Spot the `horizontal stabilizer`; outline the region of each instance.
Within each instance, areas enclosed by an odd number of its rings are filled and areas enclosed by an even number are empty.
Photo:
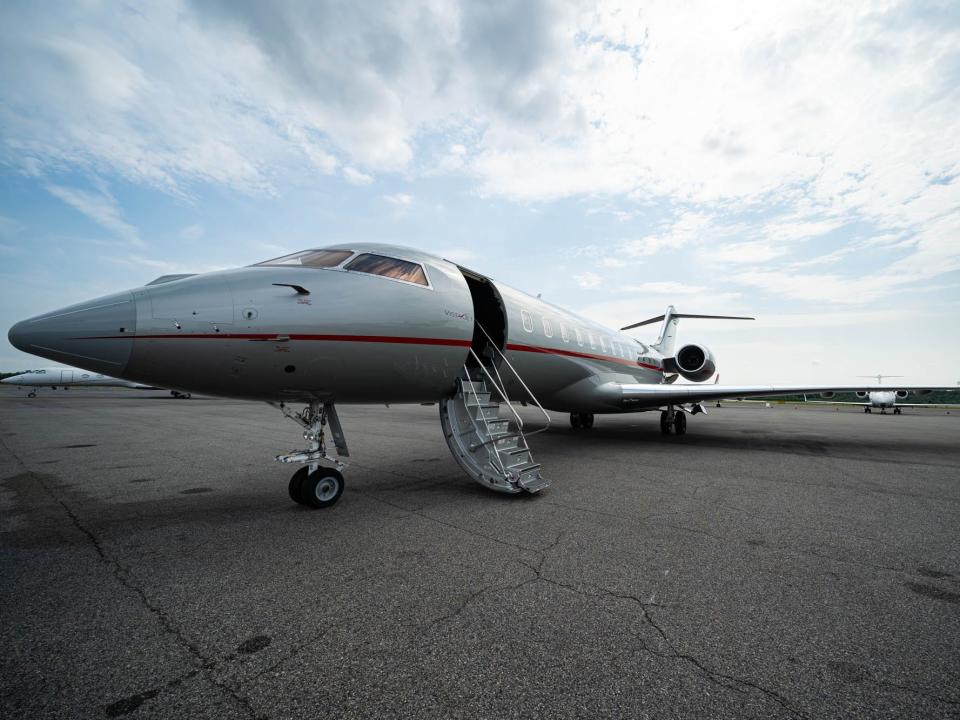
[[[756,319],[752,317],[732,316],[706,315],[702,314],[693,314],[671,313],[672,318],[724,319],[743,320],[753,320]],[[666,315],[661,315],[652,318],[620,328],[623,331],[655,323],[659,322],[665,319]]]

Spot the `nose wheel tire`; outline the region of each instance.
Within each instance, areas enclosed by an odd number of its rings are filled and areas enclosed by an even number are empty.
[[[330,507],[336,503],[342,494],[345,485],[343,475],[334,468],[321,467],[311,474],[308,467],[303,467],[294,474],[289,483],[288,489],[291,498],[297,503],[317,509]]]

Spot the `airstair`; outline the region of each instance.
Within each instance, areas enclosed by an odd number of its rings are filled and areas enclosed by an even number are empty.
[[[514,494],[520,492],[537,493],[552,484],[541,473],[541,466],[534,462],[527,438],[549,428],[549,416],[500,350],[491,342],[487,349],[491,356],[484,361],[471,348],[470,353],[475,362],[466,364],[457,380],[457,392],[440,403],[441,422],[448,445],[458,463],[475,481],[495,491]],[[545,427],[525,433],[523,420],[511,404],[496,362],[499,355],[500,364],[511,370],[534,405],[540,409],[546,419]],[[501,413],[502,406],[510,410],[507,417]]]

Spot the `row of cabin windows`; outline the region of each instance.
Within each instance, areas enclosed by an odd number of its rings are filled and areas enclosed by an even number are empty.
[[[568,327],[564,323],[557,321],[563,343],[570,343],[575,336],[576,345],[583,346],[587,343],[592,350],[600,349],[604,353],[610,353],[618,357],[630,360],[636,359],[630,353],[629,347],[624,346],[613,340],[587,330],[582,330],[574,325],[572,336]],[[526,332],[534,333],[534,320],[532,314],[525,310],[521,310],[522,325]],[[554,321],[544,315],[542,319],[543,334],[548,338],[554,337]]]

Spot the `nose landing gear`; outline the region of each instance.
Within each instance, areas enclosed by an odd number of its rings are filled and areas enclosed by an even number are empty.
[[[311,443],[307,449],[276,456],[277,461],[285,463],[304,463],[305,467],[300,468],[289,481],[288,490],[290,497],[299,504],[314,508],[325,508],[333,506],[342,495],[345,483],[341,470],[346,466],[340,460],[327,455],[324,433],[328,423],[332,433],[338,456],[348,457],[349,453],[334,404],[330,402],[313,401],[300,412],[291,411],[284,403],[270,403],[281,410],[284,416],[300,424],[304,429],[303,437]],[[320,460],[332,463],[336,467],[320,466]]]

